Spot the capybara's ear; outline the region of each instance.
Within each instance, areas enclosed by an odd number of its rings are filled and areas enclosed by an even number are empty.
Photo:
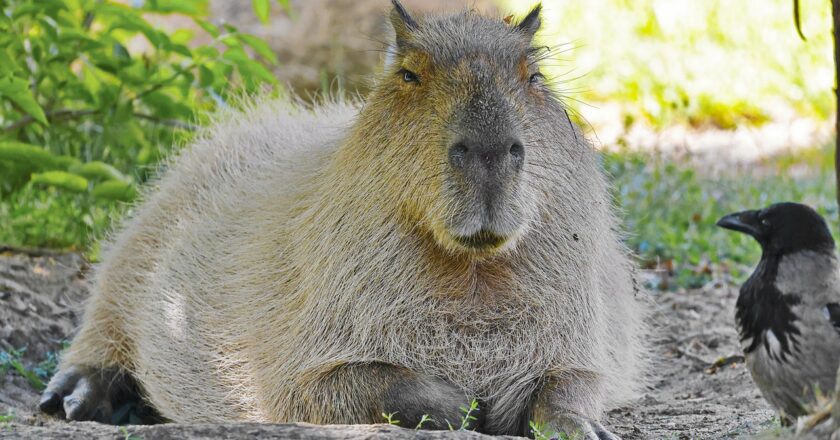
[[[395,31],[396,37],[396,42],[398,47],[403,47],[405,43],[409,38],[409,34],[419,26],[416,22],[398,0],[392,0],[393,8],[390,15],[390,19]]]
[[[538,4],[516,25],[516,29],[523,33],[530,41],[539,29],[541,25],[541,19],[540,17],[542,5]]]

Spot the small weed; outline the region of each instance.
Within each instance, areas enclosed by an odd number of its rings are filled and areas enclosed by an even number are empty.
[[[130,433],[126,427],[125,426],[121,426],[119,430],[120,430],[120,433],[124,435],[124,436],[123,440],[143,440],[142,437],[136,436]]]
[[[382,415],[385,419],[388,425],[389,424],[390,425],[399,426],[400,421],[396,419],[395,418],[398,413],[399,412],[385,413],[383,411]]]
[[[415,430],[419,430],[422,429],[423,424],[427,422],[432,422],[434,421],[431,417],[426,414],[422,415],[421,419],[418,423],[415,428]]]
[[[461,425],[459,430],[468,430],[471,422],[477,420],[473,414],[479,412],[479,407],[477,399],[473,399],[470,403],[470,407],[461,407],[462,412],[464,412],[464,417],[462,418]]]
[[[38,391],[42,391],[46,386],[44,381],[34,370],[26,368],[22,360],[23,353],[25,352],[25,348],[22,348],[9,351],[0,351],[0,376],[5,376],[6,372],[10,370],[14,370],[21,376],[25,378],[30,385]]]
[[[47,352],[46,358],[33,367],[29,368],[23,363],[23,356],[26,351],[26,347],[17,349],[13,349],[9,351],[0,351],[0,380],[4,377],[8,371],[13,370],[26,379],[29,384],[38,391],[42,391],[51,377],[55,374],[59,361],[59,352]],[[69,345],[69,341],[65,340],[60,340],[61,350],[66,349]]]
[[[4,429],[8,428],[10,423],[14,420],[15,416],[13,410],[9,409],[6,414],[7,415],[0,415],[0,427]]]
[[[473,415],[479,411],[479,405],[477,399],[473,399],[470,403],[469,407],[463,406],[460,408],[464,415],[461,420],[460,426],[456,429],[448,420],[447,423],[450,431],[458,430],[459,431],[463,431],[470,430],[470,423],[478,419]]]
[[[529,421],[529,426],[534,439],[537,440],[571,440],[569,436],[564,433],[560,433],[548,430],[544,425],[533,421]]]

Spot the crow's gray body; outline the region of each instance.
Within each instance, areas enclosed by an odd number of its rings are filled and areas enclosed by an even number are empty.
[[[808,408],[815,400],[815,390],[827,395],[832,393],[835,387],[835,379],[840,358],[840,340],[830,322],[825,318],[823,310],[827,303],[840,301],[840,285],[838,260],[835,255],[822,252],[803,251],[781,257],[774,285],[784,295],[798,298],[798,304],[791,305],[791,310],[796,318],[794,326],[800,334],[793,335],[789,350],[785,351],[780,341],[785,335],[777,335],[771,330],[766,330],[761,334],[747,337],[743,340],[745,349],[752,345],[754,337],[761,338],[759,345],[751,352],[746,353],[746,362],[754,380],[765,398],[788,416],[797,417],[806,413]]]

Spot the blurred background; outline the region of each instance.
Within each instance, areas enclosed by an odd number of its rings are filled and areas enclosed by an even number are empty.
[[[758,258],[758,247],[748,237],[715,229],[714,222],[728,212],[791,199],[813,205],[837,227],[834,179],[834,74],[831,3],[823,0],[799,1],[802,40],[795,30],[793,0],[589,0],[545,0],[540,44],[553,48],[543,70],[601,153],[628,231],[627,243],[640,257],[650,286],[662,290],[682,289],[742,279]],[[380,50],[388,39],[388,0],[0,0],[0,143],[0,245],[77,251],[96,261],[101,237],[130,207],[141,185],[153,175],[163,157],[186,142],[215,108],[234,105],[241,93],[297,94],[311,101],[322,95],[364,96],[382,62]],[[497,16],[524,16],[537,2],[518,0],[403,0],[415,14],[469,8]]]

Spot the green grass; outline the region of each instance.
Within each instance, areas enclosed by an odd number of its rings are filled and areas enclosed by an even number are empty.
[[[4,379],[8,371],[13,371],[27,380],[28,384],[33,388],[39,391],[45,389],[47,383],[57,370],[59,353],[55,352],[48,352],[45,358],[36,365],[32,366],[27,366],[23,358],[26,348],[21,348],[8,351],[0,351],[0,380]],[[69,347],[69,341],[61,341],[62,349]]]
[[[98,246],[97,241],[105,236],[112,223],[112,219],[121,217],[128,205],[121,202],[92,199],[83,194],[70,193],[54,188],[42,188],[28,184],[21,189],[0,200],[0,244],[22,247],[49,248],[84,252],[89,257],[96,259]]]
[[[719,269],[725,274],[731,274],[735,281],[742,281],[761,256],[759,246],[752,238],[716,227],[715,222],[722,216],[735,211],[763,207],[776,202],[791,201],[809,204],[823,214],[834,232],[838,232],[838,224],[833,171],[829,166],[833,161],[831,150],[823,148],[774,159],[741,171],[713,176],[703,175],[690,166],[671,161],[659,156],[636,153],[604,155],[604,166],[613,180],[615,199],[621,208],[625,228],[629,233],[626,242],[640,257],[644,268],[668,268],[674,279],[664,279],[654,287],[664,288],[683,287],[699,287],[712,279],[713,271]],[[791,177],[793,168],[805,169],[803,177]]]
[[[741,124],[759,124],[771,117],[767,109],[780,106],[794,109],[799,115],[825,119],[834,111],[832,92],[834,81],[831,29],[831,4],[822,0],[801,0],[802,24],[808,41],[800,41],[793,24],[792,0],[766,0],[758,2],[747,0],[593,0],[582,2],[543,0],[543,26],[540,42],[559,49],[555,57],[546,61],[544,70],[570,97],[599,107],[601,103],[619,104],[627,122],[640,121],[656,127],[664,127],[676,123],[731,128]],[[502,10],[522,15],[537,2],[530,0],[502,0]],[[570,100],[571,106],[579,108],[579,103]]]

